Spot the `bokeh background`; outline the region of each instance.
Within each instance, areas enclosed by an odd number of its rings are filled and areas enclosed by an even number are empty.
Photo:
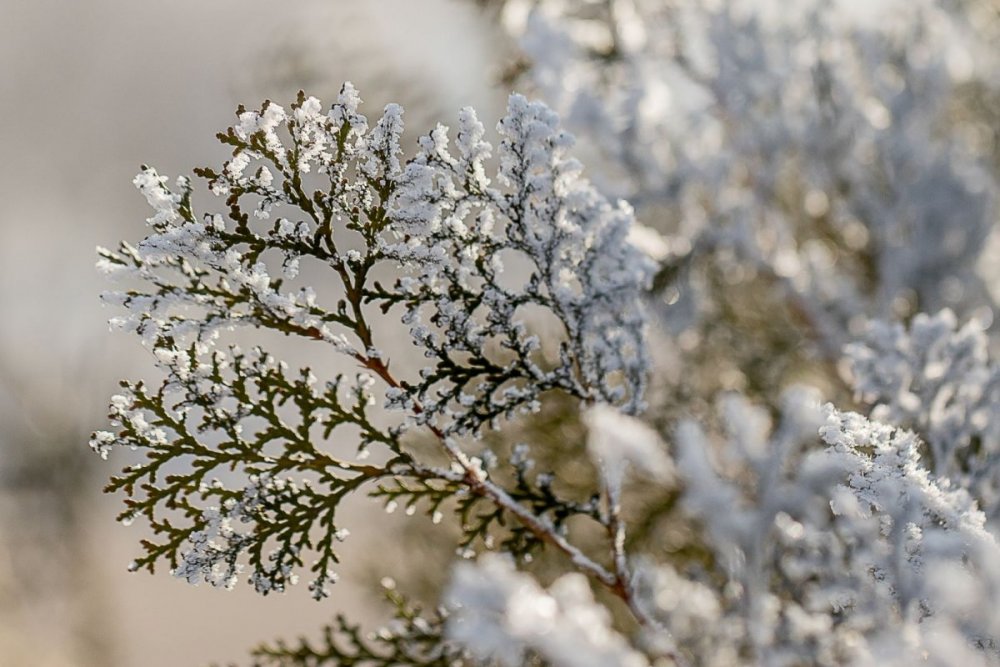
[[[444,0],[334,0],[281,3],[246,0],[139,2],[120,0],[0,0],[0,665],[107,667],[197,665],[241,659],[255,642],[317,628],[342,609],[363,618],[375,587],[365,568],[368,553],[378,551],[378,535],[360,535],[345,561],[356,564],[357,576],[347,566],[333,599],[314,604],[304,589],[264,599],[245,589],[230,593],[187,585],[166,575],[129,574],[125,569],[136,551],[141,529],[115,524],[118,500],[102,496],[101,487],[115,466],[100,461],[87,447],[88,433],[104,425],[106,402],[120,378],[143,376],[151,362],[134,337],[109,332],[98,294],[108,287],[94,269],[95,246],[142,238],[147,207],[130,182],[141,164],[150,163],[166,174],[188,173],[193,166],[221,163],[227,152],[212,137],[230,123],[237,104],[255,105],[266,98],[288,103],[299,88],[329,101],[345,79],[357,85],[372,116],[389,100],[404,104],[408,128],[422,133],[437,119],[454,119],[459,108],[474,104],[484,118],[497,117],[506,96],[499,69],[508,47],[491,18],[473,3]]]

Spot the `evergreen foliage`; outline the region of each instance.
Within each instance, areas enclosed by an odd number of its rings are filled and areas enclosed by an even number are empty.
[[[451,527],[458,559],[429,611],[388,587],[394,621],[371,633],[341,615],[316,639],[260,645],[252,654],[260,667],[340,665],[816,665],[998,664],[1000,549],[996,538],[1000,396],[987,319],[994,300],[988,273],[976,267],[995,231],[997,174],[958,117],[991,89],[988,77],[932,55],[966,35],[972,54],[987,53],[966,8],[922,0],[913,15],[877,25],[811,1],[782,17],[748,2],[507,2],[500,14],[531,60],[519,80],[538,89],[584,139],[579,149],[595,160],[595,187],[571,154],[575,142],[549,107],[512,94],[494,147],[472,109],[461,110],[454,136],[442,125],[418,139],[416,154],[404,158],[402,109],[392,104],[370,125],[350,83],[329,110],[303,93],[287,110],[272,102],[237,112],[237,123],[218,137],[233,153],[221,168],[194,170],[224,211],[200,213],[192,179],[169,180],[145,166],[134,181],[153,209],[145,239],[100,252],[100,268],[127,285],[104,300],[125,310],[112,324],[142,337],[162,375],[158,381],[126,382],[111,402],[112,429],[95,433],[90,446],[105,459],[123,447],[140,452],[106,487],[125,496],[119,520],[150,527],[132,569],[169,568],[176,577],[230,589],[246,580],[258,593],[284,592],[302,577],[316,600],[334,595],[345,499],[359,495]],[[261,347],[270,333],[310,347],[310,368],[292,367]],[[603,193],[627,195],[637,211]]]

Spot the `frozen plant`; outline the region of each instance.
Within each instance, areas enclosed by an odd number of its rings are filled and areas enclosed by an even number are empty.
[[[111,402],[112,430],[95,433],[90,444],[104,459],[120,447],[142,452],[107,487],[126,494],[121,522],[144,521],[152,530],[132,568],[152,570],[161,563],[182,579],[231,588],[244,579],[262,594],[284,591],[303,575],[314,598],[326,598],[337,579],[338,543],[349,534],[337,509],[347,496],[363,491],[382,499],[388,511],[400,504],[434,517],[456,516],[466,551],[494,544],[525,558],[545,545],[567,557],[566,563],[626,600],[632,594],[627,577],[595,561],[569,539],[565,523],[580,514],[613,531],[591,502],[560,498],[545,478],[528,475],[525,456],[515,457],[506,475],[476,440],[521,414],[532,414],[552,393],[630,413],[640,408],[646,369],[641,291],[651,274],[651,262],[627,241],[632,215],[627,205],[609,203],[589,185],[568,152],[572,142],[549,109],[514,94],[498,127],[497,168],[484,128],[470,108],[461,112],[453,149],[444,125],[421,138],[416,156],[402,160],[402,109],[390,104],[372,126],[359,111],[358,93],[346,83],[336,104],[324,112],[318,100],[302,95],[288,110],[266,101],[258,111],[238,110],[237,123],[218,137],[234,151],[221,169],[196,169],[210,193],[225,200],[224,212],[197,213],[193,181],[183,176],[174,183],[147,167],[134,180],[153,210],[146,239],[100,252],[100,268],[131,286],[103,298],[125,310],[111,324],[140,335],[164,377],[160,382],[125,382]],[[245,350],[224,340],[235,329],[272,330],[310,344],[314,367],[295,369],[258,346]],[[406,352],[379,339],[392,339],[393,320],[402,321],[424,365],[417,370],[390,368],[390,354]],[[320,379],[339,357],[361,370]],[[447,464],[412,445],[427,436],[435,441]],[[531,329],[540,326],[550,333],[544,342]],[[298,278],[317,275],[313,287]],[[353,441],[356,456],[342,446]]]
[[[583,177],[569,137],[547,106],[512,95],[494,147],[472,110],[461,110],[455,135],[441,125],[418,140],[415,156],[404,158],[402,109],[390,104],[372,125],[359,111],[360,97],[348,83],[330,110],[303,94],[287,109],[267,101],[257,110],[239,109],[236,124],[218,136],[233,154],[221,168],[194,171],[224,206],[201,214],[193,179],[170,180],[145,167],[134,181],[153,209],[145,239],[100,252],[100,268],[126,285],[104,299],[123,310],[111,323],[142,338],[158,365],[157,380],[125,382],[110,406],[111,429],[93,434],[90,446],[102,457],[132,456],[107,488],[124,495],[123,523],[143,522],[149,530],[132,570],[168,567],[178,579],[229,589],[246,582],[261,594],[283,593],[301,581],[316,600],[333,596],[341,545],[352,534],[341,503],[364,493],[391,511],[427,515],[461,556],[430,612],[385,584],[395,617],[372,634],[340,616],[318,639],[262,645],[252,653],[257,665],[553,665],[568,667],[671,665],[823,665],[1000,664],[1000,548],[988,520],[993,517],[997,397],[984,333],[972,325],[959,331],[951,313],[914,318],[910,329],[878,324],[847,352],[859,397],[875,407],[868,416],[822,404],[819,392],[798,387],[780,392],[745,367],[764,404],[737,393],[694,393],[680,422],[652,410],[649,423],[640,420],[647,380],[663,372],[647,351],[645,306],[658,261],[669,262],[678,245],[634,224],[630,206],[609,201]],[[535,441],[511,446],[521,426],[553,406],[570,414],[556,430],[566,456],[551,467]],[[787,293],[817,308],[804,314],[833,366],[849,328],[826,318],[829,304],[804,292]],[[288,336],[312,363],[300,368],[263,349],[269,333]],[[793,260],[781,269],[794,287],[802,267]],[[671,540],[644,539],[642,531],[675,533]]]

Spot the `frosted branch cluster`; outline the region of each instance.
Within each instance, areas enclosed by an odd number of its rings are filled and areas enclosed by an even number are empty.
[[[218,139],[232,151],[228,162],[172,180],[145,166],[133,182],[152,209],[145,239],[100,251],[99,267],[123,286],[103,299],[118,309],[111,325],[141,337],[157,364],[156,380],[126,381],[110,402],[111,427],[91,437],[97,455],[126,461],[106,488],[125,497],[119,521],[146,527],[133,570],[167,567],[180,579],[230,589],[245,582],[262,594],[285,593],[301,579],[314,599],[336,598],[342,542],[361,529],[341,507],[348,497],[367,496],[389,513],[399,509],[420,540],[456,562],[426,562],[437,596],[421,605],[384,580],[394,619],[373,633],[340,615],[315,639],[260,645],[256,665],[550,665],[569,667],[1000,664],[1000,382],[991,314],[996,298],[998,151],[988,132],[996,59],[980,2],[804,2],[789,6],[758,0],[505,0],[497,11],[524,56],[511,76],[538,91],[551,107],[514,93],[493,134],[469,107],[459,112],[454,133],[441,124],[409,145],[398,104],[370,123],[350,83],[330,108],[303,94],[286,108],[272,102],[247,110]],[[261,346],[282,334],[311,362],[300,368]],[[405,552],[413,535],[385,517],[386,543]]]

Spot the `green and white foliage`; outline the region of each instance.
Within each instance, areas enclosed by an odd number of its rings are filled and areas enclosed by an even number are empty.
[[[593,504],[559,499],[546,479],[535,480],[522,451],[510,462],[510,489],[491,480],[494,457],[467,454],[468,443],[520,413],[535,412],[550,391],[634,412],[640,405],[646,366],[640,293],[650,274],[651,263],[626,241],[632,214],[626,205],[607,202],[580,176],[580,165],[566,154],[572,142],[546,107],[515,95],[499,125],[498,170],[488,162],[493,151],[473,110],[463,109],[453,151],[443,125],[421,139],[417,156],[401,160],[402,109],[391,104],[372,127],[359,111],[359,96],[348,83],[329,112],[303,94],[288,110],[267,101],[258,111],[239,110],[237,124],[219,137],[234,153],[221,169],[196,170],[212,194],[225,199],[225,213],[196,213],[193,181],[181,176],[173,187],[152,168],[144,168],[134,181],[153,209],[149,235],[137,244],[100,250],[102,270],[135,286],[103,297],[126,311],[111,324],[141,336],[166,378],[160,383],[126,382],[110,404],[114,430],[95,433],[91,445],[105,459],[117,448],[140,449],[142,457],[113,478],[107,489],[126,493],[122,521],[144,520],[153,531],[133,569],[168,565],[178,578],[230,588],[246,578],[260,594],[284,590],[304,572],[314,598],[326,597],[336,577],[337,544],[347,536],[336,513],[343,499],[359,490],[440,518],[450,508],[462,517],[463,547],[490,540],[494,523],[511,527],[503,544],[524,555],[546,542],[567,553],[576,565],[612,585],[616,578],[567,541],[560,526],[571,515],[602,519]],[[248,352],[223,341],[236,328],[271,330],[307,341],[357,364],[361,372],[320,380],[321,368],[294,369],[257,346]],[[414,377],[399,377],[380,346],[372,322],[391,330],[391,318],[406,323],[410,346],[429,361]],[[443,468],[421,459],[403,438],[415,429],[436,440],[449,462]],[[529,320],[540,315],[559,324],[558,340],[540,341]],[[305,265],[324,272],[320,289],[292,284]],[[334,455],[334,441],[354,440],[357,457]]]
[[[987,357],[988,337],[977,323],[960,329],[952,313],[915,317],[909,327],[878,323],[845,353],[857,396],[873,408],[868,416],[822,404],[818,391],[801,388],[772,393],[763,381],[764,406],[738,393],[690,396],[687,417],[640,419],[647,379],[661,372],[647,352],[644,300],[656,267],[679,246],[634,223],[629,205],[609,201],[585,179],[553,111],[513,94],[493,148],[472,109],[462,110],[455,135],[441,125],[419,139],[415,156],[404,158],[402,109],[390,104],[373,125],[360,113],[358,92],[346,84],[332,108],[302,94],[287,110],[267,101],[257,111],[239,110],[236,124],[218,137],[233,153],[221,168],[194,171],[224,207],[201,213],[193,179],[169,180],[146,167],[134,181],[153,209],[145,239],[100,252],[100,268],[127,284],[104,299],[124,310],[111,323],[140,337],[156,359],[159,380],[126,382],[111,402],[112,429],[95,433],[90,446],[105,459],[138,450],[107,488],[124,495],[123,524],[139,520],[150,529],[132,569],[167,567],[180,579],[229,589],[246,581],[261,594],[284,592],[302,577],[316,600],[331,596],[346,531],[342,503],[355,495],[453,526],[459,561],[430,613],[388,587],[396,619],[372,635],[342,616],[318,640],[262,645],[252,654],[258,665],[554,665],[568,667],[668,665],[825,665],[1000,664],[1000,552],[991,523],[997,508],[997,372]],[[572,412],[565,452],[591,461],[593,476],[569,480],[569,464],[540,472],[532,459],[548,454],[530,442],[494,452],[487,442],[513,445],[524,421],[553,404]],[[841,360],[838,343],[849,331],[820,298],[809,322],[833,363]],[[269,334],[282,334],[309,351],[310,367],[293,367],[262,348]],[[812,299],[810,273],[798,283],[800,263],[771,265],[795,299]],[[687,532],[683,547],[636,537],[642,527]],[[648,521],[650,498],[666,499],[674,526]]]
[[[315,641],[301,639],[296,642],[278,641],[272,644],[262,644],[253,650],[253,667],[285,667],[289,665],[363,665],[367,667],[389,667],[407,665],[423,667],[460,667],[470,663],[468,654],[458,646],[444,640],[444,626],[447,616],[446,610],[441,609],[428,613],[398,593],[392,580],[383,581],[386,586],[386,598],[393,608],[394,616],[391,622],[374,633],[367,632],[343,615],[338,615],[334,623],[324,628],[320,639]]]

